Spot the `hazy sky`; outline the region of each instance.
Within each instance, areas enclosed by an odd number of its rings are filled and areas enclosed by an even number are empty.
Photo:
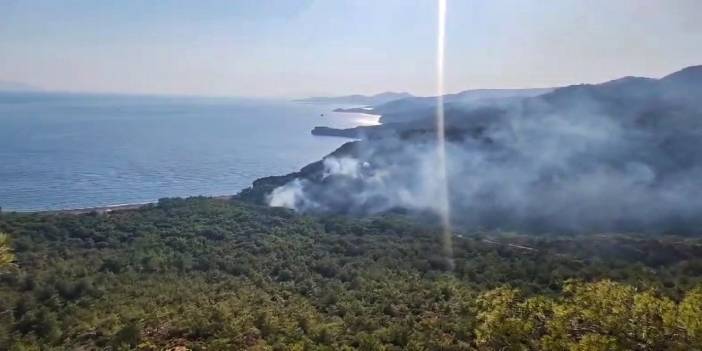
[[[434,88],[436,17],[436,0],[268,0],[190,1],[0,0],[0,81],[19,81],[52,90],[251,96],[293,96],[368,93],[392,90],[431,95]],[[598,82],[626,75],[660,76],[683,67],[702,63],[702,0],[448,0],[447,57],[447,92],[471,88],[542,87],[584,82]]]

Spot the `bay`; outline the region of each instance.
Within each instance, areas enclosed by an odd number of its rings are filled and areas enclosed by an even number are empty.
[[[336,113],[330,111],[338,106],[305,104],[280,100],[154,96],[99,95],[50,93],[0,93],[0,205],[4,210],[25,211],[68,209],[151,202],[163,197],[214,196],[235,194],[259,177],[289,173],[317,160],[349,140],[339,138],[311,136],[310,129],[319,125],[341,128],[377,123],[376,117],[360,114]]]

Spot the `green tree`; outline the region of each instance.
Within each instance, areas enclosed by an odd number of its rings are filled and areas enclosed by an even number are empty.
[[[477,299],[477,305],[479,310],[477,314],[478,325],[475,331],[476,343],[481,349],[492,350],[527,350],[536,349],[536,344],[550,310],[551,301],[541,297],[537,297],[525,299],[517,289],[499,288],[483,294]]]
[[[113,336],[112,343],[115,348],[127,347],[132,348],[136,347],[139,342],[140,336],[140,329],[138,325],[134,322],[130,322],[124,326]]]
[[[547,334],[541,340],[542,349],[549,350],[627,350],[634,349],[655,350],[668,349],[675,337],[676,306],[674,302],[664,297],[660,297],[650,291],[639,292],[631,286],[606,280],[592,283],[568,282],[564,288],[564,294],[553,307],[553,317],[547,324]]]
[[[0,232],[0,269],[10,267],[14,261],[15,257],[10,246],[10,241],[8,235]]]
[[[682,327],[693,344],[702,345],[702,286],[700,286],[688,292],[683,300],[678,307],[678,320],[680,327]]]
[[[607,280],[590,283],[571,281],[566,283],[560,296],[552,300],[541,296],[526,298],[516,289],[498,288],[480,295],[477,301],[478,310],[476,314],[478,324],[475,329],[476,345],[480,350],[580,350],[586,351],[607,350],[667,350],[688,349],[692,345],[699,345],[702,340],[702,288],[692,289],[678,306],[673,300],[649,290],[639,291],[632,286]]]

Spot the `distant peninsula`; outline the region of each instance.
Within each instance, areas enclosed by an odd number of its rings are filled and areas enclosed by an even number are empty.
[[[329,136],[351,138],[360,138],[361,134],[360,132],[363,128],[358,127],[343,129],[334,128],[322,126],[317,126],[312,129],[311,134],[317,136]]]
[[[338,104],[353,105],[365,106],[381,104],[402,99],[415,97],[407,92],[385,92],[380,94],[370,95],[358,95],[360,94],[331,97],[313,97],[295,100],[296,102],[311,103]]]
[[[372,115],[381,115],[371,107],[354,107],[352,108],[337,108],[333,110],[333,112],[350,113],[360,113]]]

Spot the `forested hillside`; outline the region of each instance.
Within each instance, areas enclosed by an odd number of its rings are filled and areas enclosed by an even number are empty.
[[[690,350],[702,344],[702,240],[675,236],[653,237],[608,233],[604,235],[523,236],[515,233],[481,232],[457,233],[454,239],[455,270],[448,270],[447,257],[442,257],[437,230],[402,216],[387,215],[362,219],[332,216],[302,216],[287,210],[202,198],[163,200],[144,209],[85,215],[0,214],[0,231],[8,234],[11,252],[0,248],[4,260],[0,275],[0,349],[19,350],[133,349],[156,350],[180,346],[196,350]]]
[[[445,143],[437,147],[446,150],[446,181],[449,208],[460,215],[452,217],[453,224],[471,228],[506,228],[520,232],[638,232],[668,234],[699,234],[702,226],[702,183],[694,180],[702,178],[702,83],[702,66],[692,66],[658,79],[626,77],[599,84],[581,84],[559,88],[542,95],[503,100],[498,98],[457,104],[450,97],[445,104]],[[304,213],[373,215],[399,209],[411,211],[441,211],[437,197],[444,182],[436,156],[437,142],[435,107],[428,103],[422,108],[401,99],[400,120],[380,125],[339,130],[315,128],[313,134],[350,136],[361,140],[343,146],[323,159],[286,176],[268,177],[257,180],[240,196],[265,204],[288,207]]]

